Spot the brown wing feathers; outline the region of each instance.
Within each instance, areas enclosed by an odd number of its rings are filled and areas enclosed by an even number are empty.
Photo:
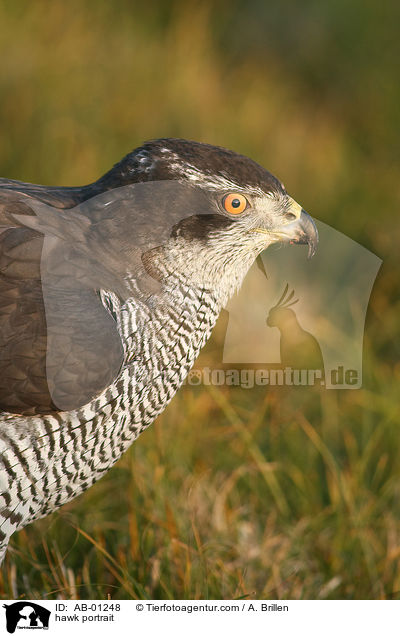
[[[23,225],[23,221],[34,222],[35,199],[29,195],[34,194],[54,207],[65,208],[87,198],[88,189],[52,189],[49,196],[43,187],[22,184],[19,191],[17,183],[0,180],[0,410],[24,415],[74,409],[86,403],[111,383],[118,373],[123,361],[123,350],[115,322],[101,303],[97,290],[74,278],[75,270],[62,260],[71,257],[71,250],[61,253],[60,273],[52,272],[43,260],[43,249],[48,237],[41,232]]]

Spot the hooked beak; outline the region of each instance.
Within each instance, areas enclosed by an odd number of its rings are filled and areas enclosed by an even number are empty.
[[[315,254],[318,243],[318,232],[315,224],[311,216],[299,205],[293,199],[289,198],[291,205],[290,210],[297,218],[293,221],[285,224],[276,229],[267,230],[262,228],[256,228],[252,231],[268,234],[280,242],[294,244],[308,244],[308,258],[310,259]]]
[[[318,243],[318,232],[315,223],[310,215],[302,209],[299,219],[287,226],[284,232],[283,241],[285,242],[301,244],[308,244],[308,259],[312,258],[315,254]]]

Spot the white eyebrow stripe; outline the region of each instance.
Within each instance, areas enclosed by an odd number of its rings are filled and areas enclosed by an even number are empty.
[[[217,191],[226,190],[233,190],[249,194],[258,197],[263,197],[267,196],[271,198],[276,198],[273,192],[265,192],[261,187],[253,186],[244,186],[236,182],[228,177],[221,174],[211,175],[201,171],[192,164],[182,161],[180,157],[175,153],[165,148],[161,148],[161,153],[170,155],[170,168],[179,175],[186,178],[190,182],[204,188]]]

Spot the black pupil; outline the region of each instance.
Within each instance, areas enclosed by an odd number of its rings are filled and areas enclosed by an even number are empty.
[[[241,203],[239,199],[238,200],[237,198],[232,200],[231,204],[233,208],[237,208],[240,207]]]

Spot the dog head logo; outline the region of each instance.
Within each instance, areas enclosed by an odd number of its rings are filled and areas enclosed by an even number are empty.
[[[13,634],[16,629],[48,629],[49,619],[51,612],[47,609],[33,602],[20,601],[8,605],[4,604],[3,606],[6,612],[6,626],[8,633]]]

